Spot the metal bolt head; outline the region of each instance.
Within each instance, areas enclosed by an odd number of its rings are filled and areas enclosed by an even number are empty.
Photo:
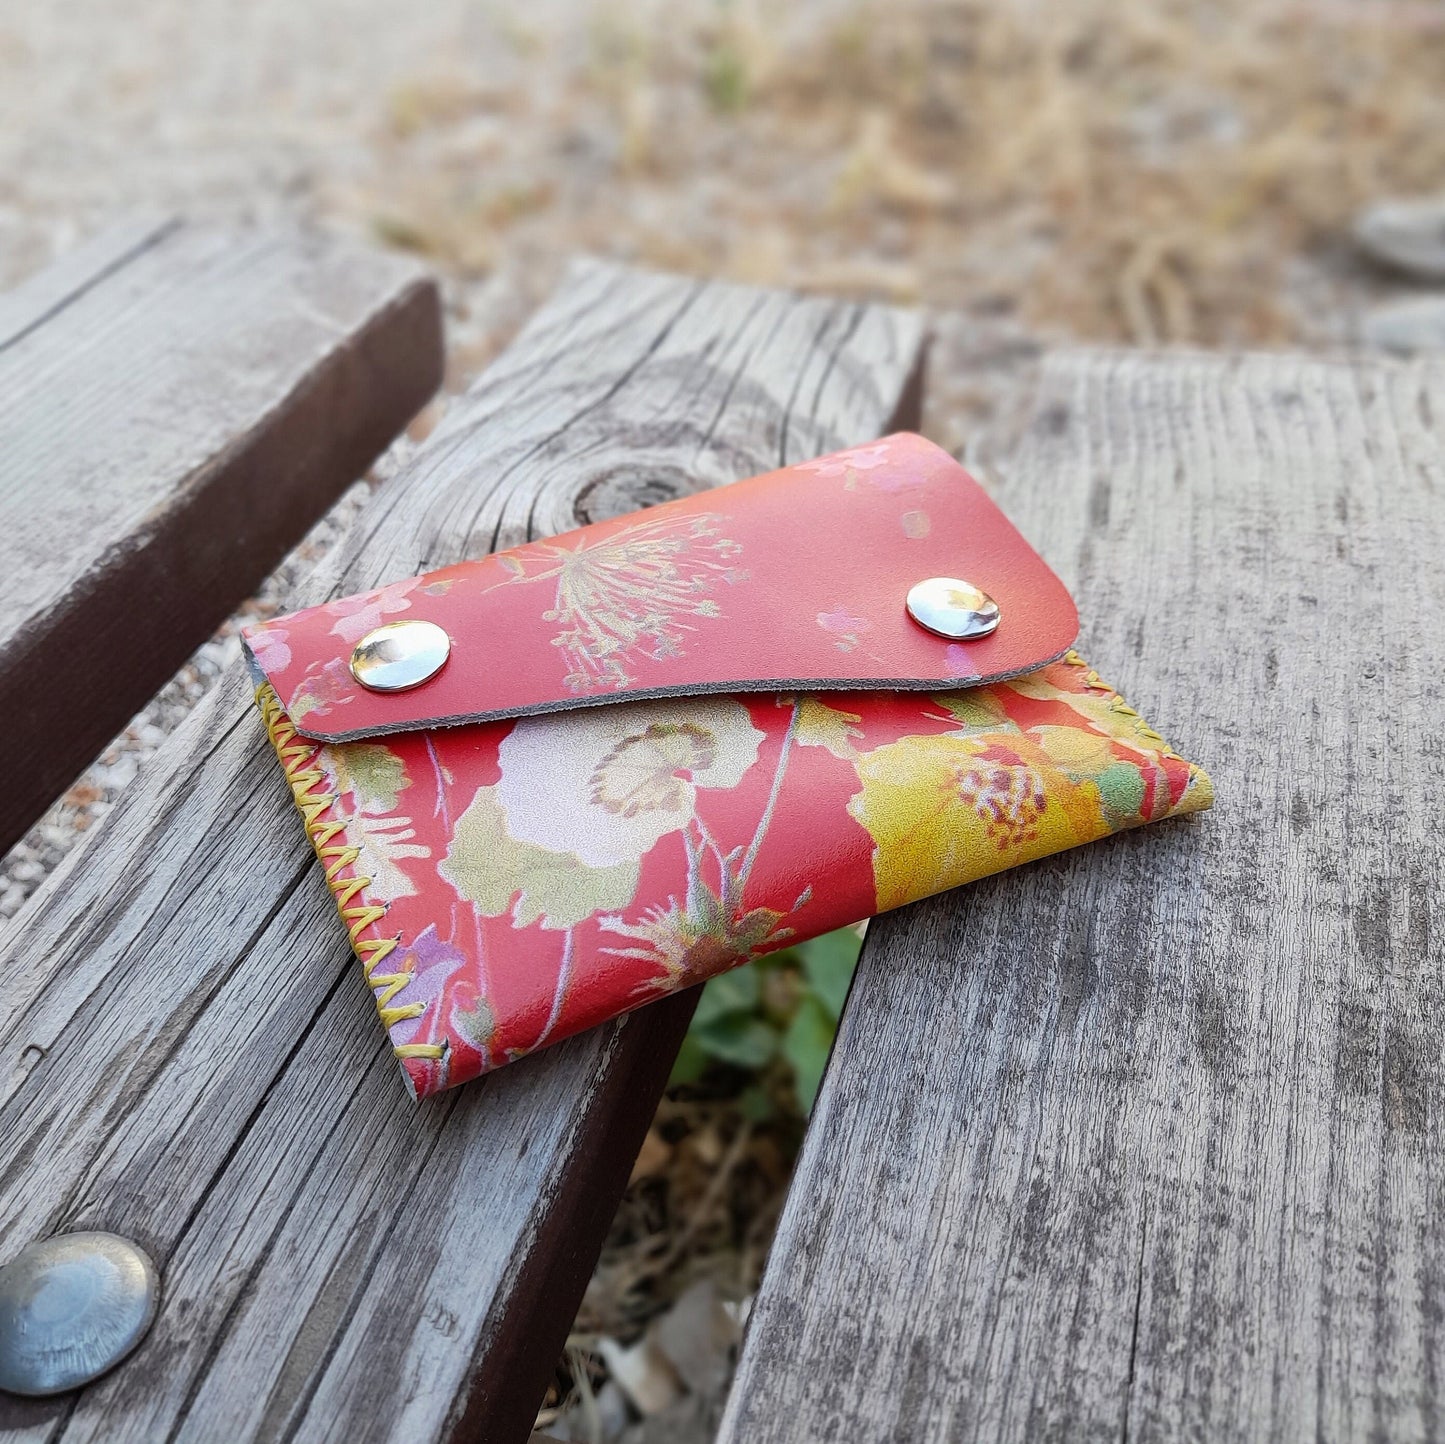
[[[1000,610],[996,602],[982,590],[968,582],[957,578],[935,577],[919,582],[909,590],[906,600],[907,611],[914,620],[930,632],[954,640],[977,639],[991,634],[1000,624]]]
[[[448,659],[451,643],[448,634],[434,623],[417,618],[384,624],[367,633],[354,648],[350,661],[351,673],[363,687],[373,691],[388,693],[411,689],[429,680],[439,672]]]
[[[27,1396],[47,1396],[71,1390],[92,1381],[118,1364],[139,1344],[155,1318],[159,1293],[158,1275],[150,1259],[134,1242],[104,1232],[78,1232],[31,1243],[0,1270],[0,1389]]]

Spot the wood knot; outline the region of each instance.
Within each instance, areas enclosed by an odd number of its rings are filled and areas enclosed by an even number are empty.
[[[698,478],[675,466],[624,463],[593,478],[581,489],[573,505],[577,525],[583,526],[629,514],[640,509],[694,494],[702,488]]]

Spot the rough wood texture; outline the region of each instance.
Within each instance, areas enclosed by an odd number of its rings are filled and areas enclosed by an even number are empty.
[[[125,1440],[525,1438],[693,1004],[682,995],[418,1107],[409,1101],[239,674],[192,718],[87,849],[40,893],[7,941],[1,966],[10,1011],[0,1048],[0,1260],[37,1235],[100,1226],[139,1239],[161,1263],[166,1299],[155,1329],[136,1357],[75,1400],[0,1404],[0,1421],[25,1439]],[[444,421],[408,470],[374,499],[349,543],[297,601],[319,601],[915,423],[921,323],[910,314],[586,265]]]
[[[1439,735],[1445,656],[1445,371],[1300,359],[1082,356],[1051,361],[1031,432],[996,489],[1004,506],[1077,591],[1086,656],[1216,782],[1217,810],[1186,822],[1145,829],[911,908],[872,929],[751,1323],[722,1441],[1438,1440],[1445,1289],[1445,931],[1440,914],[1445,756]]]
[[[437,387],[443,367],[437,287],[410,262],[304,237],[209,232],[171,221],[144,221],[102,236],[0,300],[0,704],[8,735],[6,781],[0,792],[0,851],[9,846],[401,429]]]

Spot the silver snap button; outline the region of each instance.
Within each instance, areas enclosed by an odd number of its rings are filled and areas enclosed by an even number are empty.
[[[992,598],[969,582],[957,578],[936,577],[920,581],[909,590],[906,600],[907,611],[916,622],[936,635],[955,640],[977,639],[989,635],[999,626],[1000,609]]]
[[[0,1389],[27,1396],[47,1396],[71,1390],[92,1381],[118,1364],[139,1344],[155,1318],[159,1289],[156,1271],[149,1257],[135,1244],[111,1233],[79,1232],[32,1243],[0,1270]]]
[[[434,677],[448,660],[451,639],[439,625],[423,620],[402,620],[383,625],[366,634],[354,648],[350,661],[351,673],[363,687],[376,692],[398,692],[418,686]]]

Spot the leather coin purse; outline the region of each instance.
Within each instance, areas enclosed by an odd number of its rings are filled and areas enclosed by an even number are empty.
[[[412,1093],[428,1096],[763,953],[1117,830],[1208,807],[1211,785],[1072,652],[1078,616],[1064,587],[958,462],[923,438],[904,434],[276,619],[244,633],[264,720]]]

